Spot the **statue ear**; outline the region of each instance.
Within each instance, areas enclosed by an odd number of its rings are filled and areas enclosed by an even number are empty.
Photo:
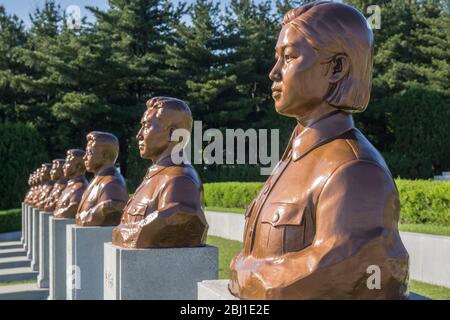
[[[329,62],[329,66],[328,73],[329,81],[332,85],[338,82],[345,76],[346,76],[349,71],[350,66],[349,62],[350,62],[348,57],[344,54],[338,54]]]

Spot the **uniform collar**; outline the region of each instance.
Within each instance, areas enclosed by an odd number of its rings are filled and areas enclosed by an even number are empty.
[[[98,177],[105,176],[110,176],[115,175],[116,171],[116,168],[113,166],[108,167],[104,168],[98,172],[96,176],[100,176]]]
[[[168,167],[174,166],[175,165],[172,159],[171,155],[168,156],[162,159],[160,159],[148,169],[146,174],[145,179],[149,179],[157,174],[163,170]]]
[[[79,182],[83,182],[85,178],[85,176],[84,175],[80,175],[78,176],[77,176],[73,178],[68,181],[68,185],[71,185]]]
[[[292,157],[293,161],[297,161],[312,150],[321,145],[330,141],[348,131],[354,128],[354,123],[351,115],[340,111],[335,111],[328,114],[314,122],[310,125],[302,130],[292,141]],[[299,125],[297,125],[294,132],[299,131]]]

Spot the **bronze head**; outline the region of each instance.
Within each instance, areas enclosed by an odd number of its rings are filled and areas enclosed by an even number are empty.
[[[40,172],[40,177],[41,183],[45,183],[51,180],[50,173],[52,168],[52,164],[50,163],[44,163],[46,164],[42,164]]]
[[[155,164],[157,160],[169,155],[173,148],[179,142],[170,140],[175,129],[184,129],[191,132],[193,120],[191,112],[188,106],[184,101],[170,97],[154,97],[146,102],[147,109],[141,120],[141,127],[136,137],[138,141],[140,154],[142,158],[151,160]]]
[[[114,166],[118,156],[119,150],[119,142],[116,136],[110,133],[97,131],[92,131],[87,136],[87,142],[86,153],[84,159],[86,170],[93,173],[97,173],[100,169],[106,166]]]
[[[59,180],[64,177],[63,172],[63,168],[65,161],[64,159],[56,159],[52,161],[52,167],[50,173],[50,179],[55,181]]]
[[[288,12],[283,19],[283,26],[276,45],[276,63],[269,76],[273,83],[272,94],[277,112],[286,116],[295,117],[299,120],[305,117],[338,109],[348,112],[361,112],[366,108],[370,96],[373,58],[373,36],[372,31],[364,16],[354,8],[345,4],[326,1],[320,1],[303,5]]]
[[[85,154],[86,154],[84,150],[76,149],[71,149],[67,151],[67,154],[63,168],[64,177],[68,179],[72,179],[73,178],[84,174],[86,170],[84,159]]]

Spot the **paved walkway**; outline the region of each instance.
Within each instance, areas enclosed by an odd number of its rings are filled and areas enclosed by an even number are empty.
[[[37,288],[37,280],[38,272],[31,269],[31,261],[26,257],[26,253],[21,242],[19,241],[0,241],[0,300],[45,300],[48,296],[48,288]]]

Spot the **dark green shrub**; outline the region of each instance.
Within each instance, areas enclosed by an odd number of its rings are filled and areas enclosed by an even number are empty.
[[[18,208],[28,188],[28,182],[29,174],[42,164],[43,162],[48,161],[46,148],[40,136],[37,131],[33,126],[21,123],[4,122],[6,123],[0,123],[0,158],[1,162],[0,171],[0,209]]]
[[[450,169],[450,139],[447,138],[450,131],[450,98],[443,94],[425,87],[417,85],[383,100],[386,112],[390,113],[390,120],[388,125],[393,131],[395,138],[395,142],[382,151],[394,176],[413,179],[430,178],[434,175]]]
[[[21,230],[21,209],[9,209],[11,210],[0,211],[0,233],[7,232],[17,231]]]

